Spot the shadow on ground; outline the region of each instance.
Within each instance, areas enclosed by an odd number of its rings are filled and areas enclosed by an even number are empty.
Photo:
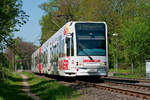
[[[20,78],[9,76],[8,79],[14,82],[22,82],[23,81],[22,78]],[[27,81],[33,80],[32,79],[32,78],[28,78]]]
[[[22,90],[23,87],[19,84],[22,84],[18,82],[22,82],[22,79],[20,78],[16,78],[12,76],[9,76],[8,80],[4,82],[5,81],[1,82],[0,83],[0,100],[33,100],[25,94]]]
[[[70,88],[63,85],[59,84],[54,80],[41,80],[41,81],[31,86],[31,88],[30,88],[32,92],[33,93],[37,95],[43,100],[70,100],[70,98],[75,97],[76,97],[80,94],[77,94],[76,90]]]

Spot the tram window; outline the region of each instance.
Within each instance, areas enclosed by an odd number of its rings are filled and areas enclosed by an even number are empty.
[[[42,52],[40,55],[40,63],[44,62],[42,61],[43,57],[43,56]]]
[[[50,48],[50,59],[52,56],[52,48]]]
[[[48,63],[48,51],[46,49],[46,63]]]
[[[39,54],[37,54],[36,58],[37,62],[37,66],[39,63]]]
[[[73,38],[66,38],[67,48],[67,56],[70,56],[70,46],[71,48],[71,56],[74,56],[74,51]],[[70,43],[71,43],[71,44],[70,45]]]
[[[72,42],[71,49],[71,56],[74,56],[74,47],[73,36],[71,40],[72,40],[71,44]]]
[[[67,56],[70,56],[70,38],[66,38],[67,49],[66,47],[67,51]]]
[[[45,65],[47,62],[47,49],[45,52]]]
[[[45,52],[44,50],[42,61],[43,59],[43,64],[45,64],[45,60],[46,62],[45,57]]]
[[[59,40],[58,47],[58,57],[61,57],[61,40]]]
[[[38,56],[36,56],[35,59],[36,61],[35,62],[36,67],[38,63]]]
[[[61,40],[61,57],[64,57],[64,40],[65,39]]]

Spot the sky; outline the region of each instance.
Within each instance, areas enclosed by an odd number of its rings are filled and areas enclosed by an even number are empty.
[[[16,37],[20,37],[24,40],[23,41],[31,42],[37,45],[41,44],[39,42],[39,41],[41,34],[41,27],[39,23],[39,21],[42,17],[44,15],[44,11],[41,10],[38,6],[44,2],[48,1],[46,0],[23,0],[23,5],[22,9],[26,12],[26,14],[30,16],[28,19],[30,20],[27,23],[21,27],[19,32],[15,32],[14,35]]]

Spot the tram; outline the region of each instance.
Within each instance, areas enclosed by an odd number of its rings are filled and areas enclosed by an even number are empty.
[[[83,76],[107,76],[108,72],[108,52],[107,31],[107,24],[104,22],[96,22],[72,21],[67,23],[61,28],[52,36],[38,49],[32,54],[32,66],[31,68],[33,72],[44,74],[55,75],[70,77]]]

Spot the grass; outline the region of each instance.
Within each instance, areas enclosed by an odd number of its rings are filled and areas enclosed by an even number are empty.
[[[120,69],[118,68],[117,72],[114,73],[114,77],[128,78],[135,78],[140,79],[144,79],[146,74],[145,67],[137,67],[139,68],[135,68],[133,73],[132,74],[131,69]],[[109,69],[109,72],[114,72],[114,69]]]
[[[119,69],[118,67],[117,72],[122,73],[131,73],[132,72],[131,69]],[[110,71],[108,72],[114,72],[114,69],[112,68],[108,70]]]
[[[114,74],[115,77],[128,78],[134,78],[141,79],[146,78],[138,74],[135,73],[131,74],[133,73],[126,74],[122,74],[120,73],[116,74],[118,73]]]
[[[22,89],[22,78],[18,75],[20,74],[10,74],[8,78],[8,80],[2,81],[0,83],[0,100],[33,100],[25,94],[21,89]]]
[[[40,78],[36,76],[32,73],[24,72],[23,74],[27,76],[28,76],[29,80],[28,78],[28,82],[30,85],[31,92],[37,95],[43,100],[71,100],[71,99],[73,100],[77,98],[78,96],[79,98],[79,94],[74,90],[70,88],[58,83],[54,80],[48,80],[44,78]]]

